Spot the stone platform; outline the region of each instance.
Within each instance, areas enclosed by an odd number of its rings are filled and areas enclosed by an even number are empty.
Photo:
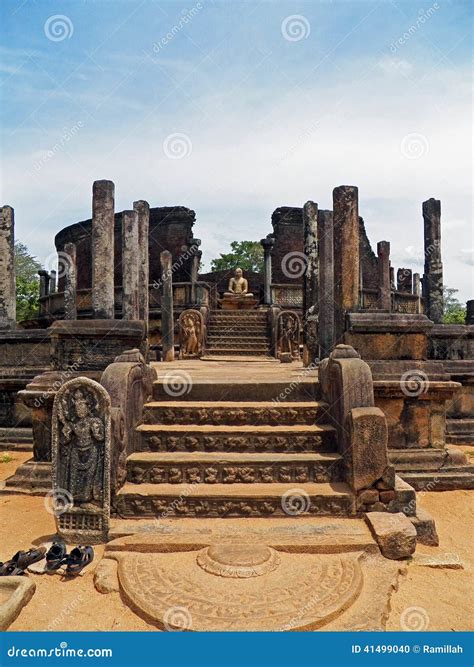
[[[113,540],[107,545],[101,573],[96,574],[96,586],[99,591],[120,590],[124,601],[139,615],[162,630],[221,631],[357,630],[384,629],[391,593],[397,588],[400,575],[407,565],[388,561],[382,557],[365,523],[359,520],[309,518],[298,520],[261,520],[235,519],[202,521],[189,519],[148,522],[114,521],[111,526],[112,536],[134,532]]]

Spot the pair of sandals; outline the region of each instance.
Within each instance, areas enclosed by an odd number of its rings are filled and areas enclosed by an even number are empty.
[[[46,555],[46,563],[45,572],[52,572],[58,570],[61,566],[66,565],[66,575],[76,575],[80,573],[82,569],[91,563],[94,557],[94,552],[92,546],[78,546],[74,548],[67,555],[66,545],[60,542],[52,545]]]
[[[0,564],[0,576],[23,576],[26,570],[29,566],[46,558],[46,563],[45,572],[51,572],[58,570],[61,566],[66,565],[66,575],[76,575],[80,573],[84,567],[91,563],[94,557],[94,552],[92,546],[80,546],[73,548],[69,554],[67,554],[65,543],[54,543],[47,553],[46,548],[42,546],[25,551],[18,551],[10,560]]]

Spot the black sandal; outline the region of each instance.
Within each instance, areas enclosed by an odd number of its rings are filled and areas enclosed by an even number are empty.
[[[66,574],[73,574],[75,575],[80,573],[84,567],[91,563],[94,557],[94,552],[92,546],[79,546],[74,548],[66,558],[65,561],[67,563]]]
[[[46,555],[46,564],[45,571],[49,572],[56,571],[61,565],[65,564],[67,557],[65,544],[61,542],[52,545]]]
[[[4,563],[0,563],[0,576],[22,576],[25,574],[24,570],[18,568],[12,560],[11,560]]]
[[[42,546],[35,548],[33,548],[26,552],[22,551],[17,552],[12,558],[10,562],[14,563],[18,569],[24,570],[31,565],[42,560],[45,556],[46,548]]]
[[[18,551],[10,560],[0,564],[0,576],[21,576],[28,567],[34,563],[41,561],[45,556],[46,548],[41,546],[37,548],[33,548],[27,551]]]

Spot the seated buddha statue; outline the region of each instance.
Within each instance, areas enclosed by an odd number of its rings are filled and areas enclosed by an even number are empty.
[[[243,276],[243,272],[241,268],[236,268],[233,276],[230,280],[228,286],[228,291],[224,293],[224,297],[253,297],[252,293],[248,292],[248,282]]]

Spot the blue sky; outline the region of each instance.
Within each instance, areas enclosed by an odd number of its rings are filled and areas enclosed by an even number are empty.
[[[197,212],[195,235],[202,239],[205,265],[236,239],[259,239],[271,231],[270,216],[278,205],[302,205],[309,198],[330,209],[332,188],[345,183],[359,186],[360,206],[373,247],[382,239],[391,241],[393,265],[421,269],[423,258],[422,201],[432,196],[442,200],[443,252],[446,285],[459,288],[461,299],[472,298],[473,251],[471,186],[470,3],[461,1],[345,1],[277,2],[114,0],[65,1],[3,0],[1,4],[0,95],[2,122],[2,203],[15,207],[17,235],[43,263],[52,268],[55,233],[65,226],[90,216],[92,181],[106,177],[116,183],[116,210],[129,209],[133,200],[146,199],[153,205],[187,205]]]

